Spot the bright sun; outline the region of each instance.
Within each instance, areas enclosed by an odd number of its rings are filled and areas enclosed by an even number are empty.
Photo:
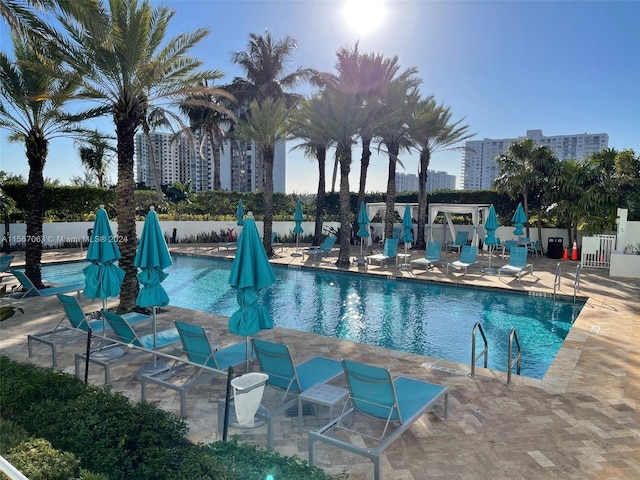
[[[376,30],[381,24],[384,18],[386,12],[383,0],[348,0],[345,6],[343,13],[347,22],[350,27],[359,34],[367,34]]]

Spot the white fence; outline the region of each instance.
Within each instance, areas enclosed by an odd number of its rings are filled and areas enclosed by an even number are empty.
[[[599,236],[587,237],[582,237],[581,263],[584,268],[609,268],[611,264],[611,256],[616,244],[616,235],[597,235]]]

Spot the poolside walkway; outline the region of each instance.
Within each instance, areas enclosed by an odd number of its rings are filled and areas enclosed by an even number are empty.
[[[590,297],[543,380],[515,376],[512,386],[506,386],[506,373],[476,368],[476,378],[469,377],[470,366],[281,328],[259,333],[259,337],[289,344],[296,362],[317,355],[352,359],[389,368],[394,376],[403,374],[450,387],[449,418],[443,418],[440,404],[425,415],[387,449],[382,462],[382,478],[395,480],[450,479],[640,479],[640,281],[609,277],[606,270],[586,269],[582,271],[579,295]],[[350,270],[392,276],[525,291],[548,295],[552,293],[556,260],[533,258],[534,272],[519,279],[471,273],[464,277],[456,271],[447,276],[445,269],[402,271],[394,265],[362,267],[353,266]],[[36,347],[34,358],[28,359],[25,335],[52,327],[63,316],[56,298],[33,298],[14,302],[26,311],[0,324],[0,354],[50,367],[49,351],[43,346]],[[224,395],[224,380],[196,388],[188,396],[188,421],[192,440],[206,443],[222,437],[217,431],[216,400]],[[330,473],[348,472],[350,480],[372,479],[373,469],[370,460],[321,444],[316,445],[316,464]],[[243,340],[228,333],[226,317],[171,307],[158,316],[159,328],[167,328],[174,317],[205,325],[220,346]],[[294,429],[296,418],[281,416],[275,426],[275,449],[282,454],[308,459],[308,435]],[[139,357],[112,368],[112,385],[134,401],[140,400],[140,386],[132,373],[150,359]],[[332,269],[335,255],[316,260],[290,256],[294,248],[286,246],[274,262],[296,266],[309,266]],[[180,412],[176,393],[150,387],[147,398],[165,410]],[[175,253],[233,257],[234,250],[218,252],[210,245],[171,245]],[[73,353],[84,348],[81,340],[71,341],[59,350],[59,368],[73,374]],[[562,261],[561,294],[572,296],[576,262]],[[78,250],[45,251],[44,261],[65,261],[84,258]],[[249,433],[230,430],[230,434],[241,433],[241,440],[266,445],[264,428]],[[90,383],[100,384],[105,380],[98,368],[90,367]],[[325,422],[309,415],[304,421],[307,430],[320,426]],[[84,298],[80,301],[87,311],[97,310],[101,303]],[[447,254],[445,260],[455,260],[458,254]],[[494,257],[494,266],[507,263]],[[424,256],[424,252],[414,251],[413,258]],[[14,279],[3,275],[3,285]],[[14,262],[19,264],[22,257],[18,254]],[[460,332],[470,338],[472,332]]]

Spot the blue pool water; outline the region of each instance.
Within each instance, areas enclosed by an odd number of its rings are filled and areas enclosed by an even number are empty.
[[[543,377],[582,307],[569,302],[508,292],[501,292],[423,282],[392,280],[375,276],[273,266],[278,282],[262,294],[262,302],[272,315],[275,325],[468,364],[471,357],[471,332],[476,322],[481,322],[489,344],[489,368],[506,372],[509,331],[515,327],[523,349],[521,374],[539,379]],[[163,284],[170,298],[171,305],[229,316],[238,309],[235,292],[227,283],[232,261],[173,255],[174,264],[165,271],[169,274]],[[84,280],[81,270],[85,263],[43,266],[43,278],[51,282],[68,283]]]

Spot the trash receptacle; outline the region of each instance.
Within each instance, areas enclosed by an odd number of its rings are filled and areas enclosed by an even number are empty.
[[[558,259],[562,258],[564,249],[563,244],[563,237],[550,237],[548,240],[547,253],[547,257],[553,259]]]

